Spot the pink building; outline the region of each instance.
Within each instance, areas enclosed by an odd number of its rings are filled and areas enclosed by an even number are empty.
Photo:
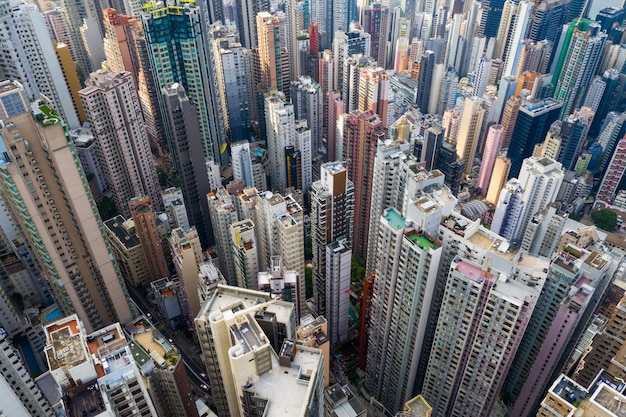
[[[626,171],[626,134],[617,145],[607,169],[597,194],[596,198],[609,204],[612,204],[615,198],[620,182]]]
[[[484,197],[487,193],[493,172],[495,161],[502,148],[502,143],[504,135],[504,130],[502,126],[498,124],[490,127],[487,136],[482,157],[482,161],[479,173],[477,186],[481,188],[481,192]]]

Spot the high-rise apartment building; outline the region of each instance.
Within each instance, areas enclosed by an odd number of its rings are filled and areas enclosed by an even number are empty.
[[[196,227],[203,245],[207,247],[214,243],[213,230],[206,196],[212,189],[202,151],[202,143],[196,139],[201,136],[201,130],[194,105],[181,84],[175,83],[161,90],[161,98],[163,102],[163,121],[166,128],[165,134],[167,138],[174,166],[179,174],[184,203],[190,224]]]
[[[198,274],[199,268],[204,260],[201,244],[196,229],[193,227],[187,230],[180,228],[172,230],[169,241],[172,255],[172,259],[183,293],[183,301],[187,306],[183,309],[188,312],[189,318],[193,319],[200,309],[201,304],[199,298],[197,290]]]
[[[358,103],[357,108],[361,111],[366,111],[370,110],[379,116],[383,127],[387,126],[389,100],[390,90],[389,75],[386,71],[379,67],[377,69],[369,68],[359,71],[358,92]]]
[[[365,258],[367,254],[370,217],[370,206],[374,169],[374,161],[376,154],[376,147],[379,142],[385,140],[387,133],[380,118],[370,110],[364,111],[356,110],[343,117],[343,126],[341,138],[343,145],[343,158],[348,161],[348,177],[354,185],[354,224],[349,241],[355,255]]]
[[[305,190],[309,183],[311,172],[311,135],[310,130],[306,123],[296,122],[295,117],[294,105],[285,101],[283,93],[268,95],[265,99],[265,112],[268,148],[270,155],[270,172],[272,189],[282,191],[289,186],[299,185],[297,188]],[[297,163],[294,163],[294,151],[299,151],[301,157],[299,163],[301,168],[297,170]]]
[[[274,301],[269,293],[219,285],[203,306],[195,321],[202,352],[202,357],[207,369],[217,410],[223,416],[251,416],[266,413],[268,407],[285,411],[290,415],[299,415],[306,412],[318,415],[323,387],[324,371],[322,355],[320,350],[295,343],[296,322],[294,304],[282,301]]]
[[[196,111],[200,130],[200,140],[205,157],[220,163],[226,155],[221,152],[225,139],[222,113],[215,78],[215,69],[209,59],[208,23],[200,6],[195,1],[167,0],[165,5],[154,3],[150,3],[141,14],[142,23],[150,65],[155,76],[155,89],[153,93],[157,94],[175,83],[182,85]],[[159,98],[162,110],[165,114],[163,99]]]
[[[28,3],[22,0],[11,0],[3,3],[0,9],[0,22],[4,28],[0,33],[0,38],[2,42],[0,63],[3,69],[3,79],[19,81],[23,86],[28,97],[32,100],[38,100],[41,94],[45,95],[54,105],[61,115],[68,127],[73,128],[81,127],[74,104],[60,65],[41,13],[36,5]]]
[[[422,343],[431,304],[433,290],[442,251],[441,246],[434,238],[412,225],[410,219],[403,217],[395,208],[387,208],[380,218],[376,256],[374,292],[371,304],[366,368],[367,372],[366,386],[370,394],[384,405],[389,412],[393,413],[401,409],[404,403],[413,396],[413,389],[422,347]]]
[[[506,108],[502,123],[507,131],[507,135],[504,140],[503,147],[509,146],[507,155],[511,161],[511,166],[509,178],[518,177],[523,160],[530,157],[536,144],[543,142],[553,122],[558,119],[561,112],[562,104],[551,99],[543,100],[524,100],[518,110],[511,136],[509,141],[508,131],[512,123],[507,119],[506,126],[504,118],[508,115]],[[509,103],[514,102],[514,99],[510,99]]]
[[[469,176],[472,172],[482,125],[485,114],[485,110],[481,107],[482,101],[479,97],[473,97],[465,100],[459,131],[456,141],[457,159],[465,164],[465,175]]]
[[[156,210],[160,211],[163,207],[159,183],[152,158],[149,141],[141,113],[141,108],[131,73],[123,72],[115,74],[105,71],[98,71],[90,75],[86,88],[80,91],[81,100],[88,115],[88,120],[98,148],[101,161],[107,175],[109,187],[113,194],[113,199],[119,211],[129,217],[128,203],[132,198],[142,195],[148,195]]]
[[[180,227],[184,230],[188,230],[190,227],[183,195],[182,190],[176,187],[171,187],[162,191],[162,196],[164,204],[165,212],[167,215],[169,224],[171,229]]]
[[[0,411],[5,414],[17,417],[48,417],[54,415],[53,409],[31,377],[27,369],[22,362],[17,351],[12,345],[5,330],[0,327],[0,365],[3,370],[0,379],[0,392],[3,399],[0,407]]]
[[[591,81],[601,60],[602,53],[607,36],[602,30],[600,23],[577,18],[563,28],[562,36],[564,40],[559,46],[555,55],[556,62],[553,73],[554,99],[563,103],[561,117],[568,116],[582,104]]]
[[[451,264],[426,375],[422,394],[437,414],[446,416],[489,415],[495,402],[534,308],[538,290],[521,282],[511,280],[505,275],[457,257]]]
[[[209,209],[212,223],[215,225],[214,232],[217,253],[220,263],[220,269],[229,285],[236,285],[237,281],[235,272],[234,261],[231,246],[231,237],[230,226],[239,220],[237,211],[230,194],[222,187],[219,188],[207,196]]]
[[[299,289],[302,286],[300,282],[301,278],[297,271],[287,269],[283,264],[280,256],[273,256],[270,260],[270,265],[267,271],[260,271],[257,278],[258,286],[258,290],[270,293],[276,299],[291,302],[297,306],[301,304]]]
[[[489,129],[485,143],[484,149],[481,160],[481,164],[479,172],[477,185],[481,190],[482,195],[486,197],[490,183],[493,177],[494,166],[497,158],[502,148],[502,143],[504,132],[502,125],[492,125]]]
[[[626,172],[626,134],[617,144],[599,188],[596,198],[609,204],[612,204]]]
[[[235,271],[238,287],[255,290],[259,289],[258,278],[259,272],[258,247],[256,243],[255,226],[252,220],[247,219],[231,224],[231,249],[233,252]]]
[[[359,109],[360,91],[361,72],[370,69],[373,71],[382,70],[377,64],[375,60],[371,57],[359,54],[356,54],[346,58],[343,62],[343,80],[341,94],[344,104],[346,113],[350,113],[355,110]],[[362,87],[366,88],[368,84],[364,83]],[[363,97],[364,100],[368,97]]]
[[[88,413],[100,412],[119,414],[123,412],[142,415],[156,415],[156,411],[146,383],[140,371],[143,362],[151,360],[149,355],[141,355],[133,349],[135,343],[128,343],[119,323],[115,323],[91,333],[86,332],[83,324],[75,314],[44,326],[44,331],[47,343],[45,350],[50,372],[60,391],[69,393],[63,399],[63,404],[70,415],[79,415],[87,408]]]
[[[169,272],[166,259],[156,221],[156,217],[152,208],[150,198],[146,196],[139,196],[130,200],[128,204],[130,213],[135,226],[135,230],[147,260],[149,260],[148,267],[150,271],[151,281],[169,277]]]
[[[545,157],[532,157],[525,160],[520,171],[518,180],[514,179],[510,180],[506,187],[501,191],[492,222],[492,230],[510,241],[515,245],[520,244],[533,215],[542,211],[555,201],[564,177],[564,172],[560,163]]]
[[[371,55],[378,63],[381,67],[385,67],[387,53],[389,29],[389,7],[380,3],[375,3],[364,6],[361,11],[361,23],[364,31],[371,35]]]
[[[552,42],[555,42],[562,28],[561,24],[563,21],[565,9],[567,2],[563,0],[544,0],[539,3],[535,9],[532,23],[529,31],[528,38],[535,42],[536,42],[546,39]]]
[[[326,300],[327,306],[326,310],[329,329],[328,335],[332,345],[340,345],[348,341],[350,327],[349,320],[351,271],[352,249],[348,246],[345,238],[341,238],[326,245]]]
[[[350,247],[353,240],[352,227],[354,213],[355,195],[354,185],[348,178],[348,170],[343,162],[332,162],[321,165],[320,180],[313,183],[310,194],[311,202],[311,218],[314,273],[314,300],[318,314],[327,315],[327,285],[326,246],[342,237],[346,239],[346,245]]]
[[[289,57],[286,46],[286,40],[281,37],[281,20],[277,15],[273,15],[266,11],[256,14],[256,23],[258,35],[258,45],[252,52],[256,55],[255,82],[255,87],[260,94],[264,94],[276,90],[282,92],[289,101],[290,95],[290,68]]]
[[[42,104],[31,115],[23,87],[17,82],[6,81],[0,84],[0,116],[5,126],[1,129],[3,162],[0,168],[0,184],[3,196],[42,270],[43,275],[51,285],[60,307],[64,313],[76,312],[84,321],[89,328],[97,328],[103,324],[118,321],[128,323],[133,315],[122,277],[115,261],[111,256],[106,234],[86,179],[63,122],[59,115],[46,104]]]
[[[331,89],[335,91],[343,91],[344,69],[344,62],[350,57],[357,54],[365,56],[370,56],[371,50],[371,34],[351,26],[350,32],[336,32],[334,36],[332,49],[334,58],[334,83]]]
[[[307,126],[310,130],[312,155],[315,156],[323,145],[322,136],[324,132],[323,117],[323,104],[324,98],[320,84],[312,81],[311,77],[305,76],[300,76],[297,81],[292,81],[291,86],[291,99],[294,106],[295,115],[296,119],[305,119],[307,122]]]
[[[237,19],[236,23],[237,31],[240,35],[241,44],[246,48],[251,49],[258,45],[258,39],[256,21],[257,15],[261,12],[268,12],[270,9],[270,1],[266,0],[236,0],[235,2]]]
[[[135,230],[135,225],[132,219],[126,220],[122,215],[118,215],[104,222],[112,250],[122,275],[130,284],[136,287],[144,286],[148,286],[151,280],[151,273],[145,253]]]
[[[224,121],[226,133],[230,139],[230,143],[249,140],[251,134],[250,129],[250,121],[256,108],[254,100],[255,94],[251,76],[252,70],[251,51],[236,40],[236,34],[220,23],[214,23],[210,28],[211,46],[217,80],[217,90],[221,97],[222,113],[225,117]]]

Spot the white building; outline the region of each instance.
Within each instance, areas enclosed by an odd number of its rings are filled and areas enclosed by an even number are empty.
[[[351,269],[351,263],[352,251],[345,238],[341,238],[326,245],[326,278],[327,282],[326,289],[326,315],[328,322],[329,331],[328,335],[332,345],[340,345],[347,341],[350,328],[349,322]]]

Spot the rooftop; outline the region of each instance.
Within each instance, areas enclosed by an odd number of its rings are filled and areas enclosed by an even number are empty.
[[[280,366],[277,355],[272,352],[271,358],[272,362],[272,371],[260,375],[258,380],[248,389],[257,396],[269,400],[265,416],[297,416],[304,415],[306,409],[311,405],[306,402],[313,396],[313,390],[316,388],[309,383],[317,377],[317,371],[323,358],[320,350],[296,345],[295,354],[289,367]]]
[[[130,249],[136,247],[140,245],[139,239],[137,235],[133,230],[132,234],[124,225],[126,221],[122,215],[118,215],[104,222],[106,226],[124,246],[126,249]]]
[[[78,321],[74,315],[69,321],[60,320],[46,327],[46,332],[48,335],[48,344],[45,351],[51,371],[64,366],[72,367],[87,361],[87,355],[84,344]]]
[[[429,417],[432,412],[432,408],[420,394],[410,400],[406,403],[403,411],[400,415],[403,417]]]
[[[419,232],[415,230],[411,230],[407,232],[403,236],[415,245],[424,250],[432,249],[436,249],[440,247],[440,244],[424,234],[423,232]]]
[[[600,388],[592,395],[591,401],[596,403],[612,413],[617,417],[626,417],[626,397],[608,386],[601,383]]]
[[[389,207],[383,211],[383,216],[388,223],[397,230],[404,228],[406,224],[405,220],[399,212],[394,208]]]
[[[466,277],[475,281],[476,282],[481,283],[485,280],[492,279],[493,275],[477,266],[462,260],[459,260],[456,264],[456,270],[462,274]]]

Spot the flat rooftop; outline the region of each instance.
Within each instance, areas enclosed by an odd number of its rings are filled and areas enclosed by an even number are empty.
[[[124,222],[126,221],[123,216],[119,215],[104,222],[106,226],[116,237],[124,246],[126,249],[130,249],[139,246],[140,244],[139,238],[135,232],[130,233],[124,226]]]
[[[383,216],[392,227],[397,230],[404,228],[406,224],[405,220],[399,212],[394,208],[388,208],[383,211]]]
[[[618,417],[626,417],[626,401],[626,397],[608,386],[602,384],[598,390],[597,389],[590,400],[598,404]]]
[[[410,231],[406,232],[404,236],[411,242],[423,250],[436,249],[441,246],[423,233],[413,230]]]
[[[64,366],[72,367],[85,362],[87,358],[82,335],[79,329],[78,321],[75,319],[62,323],[56,322],[46,327],[46,330],[49,336],[49,344],[46,348],[46,355],[48,359],[50,370],[54,370]]]
[[[406,403],[401,417],[425,417],[429,416],[432,411],[432,408],[420,394],[410,400]]]
[[[456,268],[458,271],[466,277],[471,279],[481,284],[484,280],[493,278],[493,274],[483,270],[479,267],[469,263],[462,260],[457,263]]]
[[[261,375],[259,379],[250,390],[258,396],[269,400],[265,416],[302,416],[308,406],[305,401],[312,396],[313,387],[309,382],[317,377],[316,373],[323,359],[321,351],[296,345],[296,353],[289,367],[280,366],[277,355],[272,354],[272,372],[267,372]]]
[[[218,285],[211,299],[203,305],[199,315],[205,314],[210,315],[217,312],[226,312],[230,311],[234,312],[253,307],[258,304],[272,300],[271,294],[262,291],[246,289],[224,285]],[[214,317],[213,320],[220,320],[223,318]]]

